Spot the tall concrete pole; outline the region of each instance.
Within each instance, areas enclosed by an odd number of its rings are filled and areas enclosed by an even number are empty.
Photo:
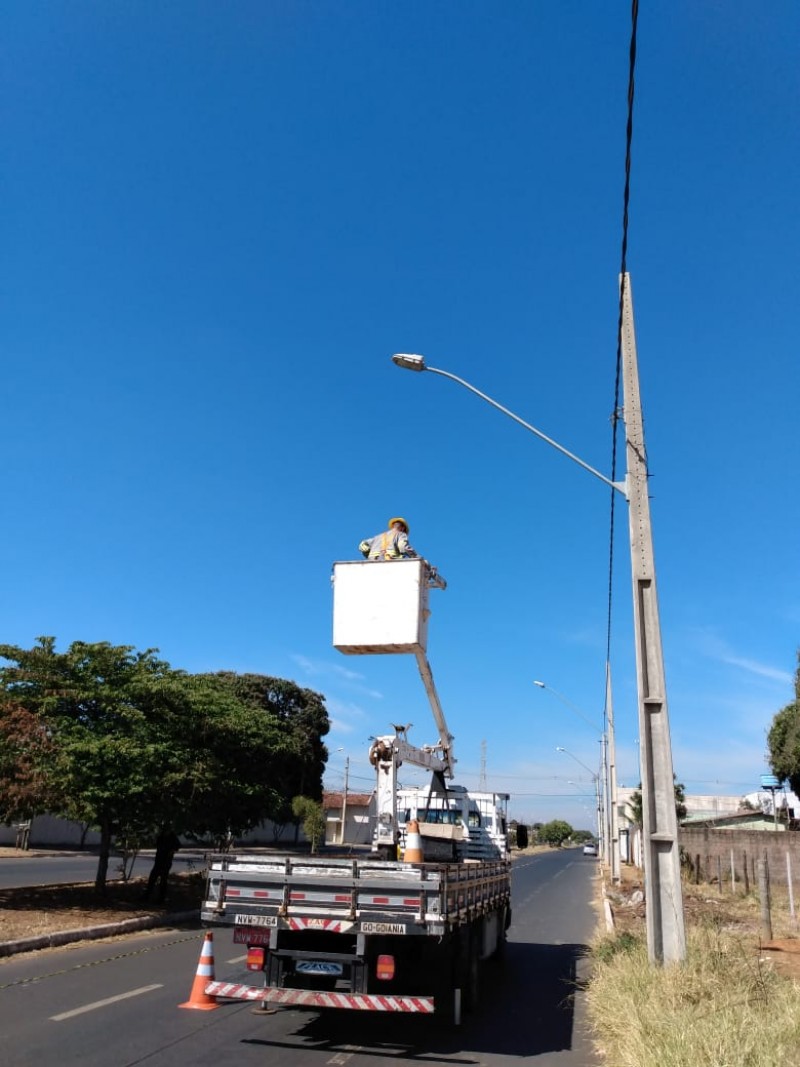
[[[641,408],[630,276],[626,274],[624,280],[621,348],[622,353],[631,554],[642,785],[643,837],[648,952],[651,962],[674,963],[685,959],[686,949],[672,755],[657,596],[655,566],[649,504],[646,453]]]
[[[608,725],[607,735],[608,739],[607,751],[608,755],[608,783],[610,816],[609,821],[610,861],[610,873],[612,884],[619,884],[621,879],[620,862],[619,819],[617,795],[616,761],[615,746],[615,734],[612,697],[610,664],[607,664],[606,677],[606,706]]]
[[[345,761],[344,782],[344,786],[342,802],[342,824],[341,843],[344,844],[346,839],[346,831],[347,809],[349,781],[349,755],[347,755]]]
[[[611,832],[610,825],[611,812],[609,776],[608,743],[608,734],[604,732],[600,739],[601,749],[601,804],[603,828],[603,835],[601,845],[601,856],[605,863],[610,865]]]

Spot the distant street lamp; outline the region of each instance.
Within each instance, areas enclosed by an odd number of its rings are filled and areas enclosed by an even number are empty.
[[[627,470],[625,482],[614,482],[469,383],[447,371],[428,366],[422,355],[399,353],[392,356],[395,365],[418,372],[427,371],[451,379],[490,404],[625,497],[628,502],[638,702],[638,715],[642,768],[643,838],[648,953],[651,962],[666,963],[680,962],[687,957],[677,820],[674,798],[674,777],[649,504],[648,474],[639,385],[630,277],[627,273],[620,277],[622,302],[620,330]]]
[[[600,775],[593,771],[582,761],[567,749],[562,746],[556,746],[556,750],[569,756],[590,774],[594,786],[596,806],[597,832],[597,839],[603,841],[603,825],[601,805],[600,782]]]
[[[609,866],[612,883],[618,883],[620,879],[620,857],[617,800],[616,766],[614,724],[610,690],[608,685],[607,699],[608,717],[608,732],[601,729],[602,761],[602,793],[603,833],[600,839],[601,854]],[[541,680],[533,680],[534,685],[553,694],[594,731],[598,732],[598,724],[590,721],[580,708],[561,693]]]
[[[545,689],[550,692],[565,704],[594,731],[602,734],[602,728],[598,729],[598,724],[591,721],[588,718],[576,705],[562,694],[551,686],[540,680],[534,680],[533,683],[537,688]]]

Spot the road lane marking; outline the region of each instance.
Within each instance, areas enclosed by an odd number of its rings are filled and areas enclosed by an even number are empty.
[[[228,960],[226,962],[228,965],[240,963],[246,961],[247,957],[247,953],[242,955],[238,956]]]
[[[344,1045],[342,1051],[327,1061],[327,1065],[334,1065],[334,1067],[341,1067],[348,1062],[352,1058],[354,1054],[362,1050],[363,1046]]]
[[[91,1003],[72,1010],[55,1015],[50,1017],[51,1021],[62,1021],[87,1012],[98,1009],[123,1000],[149,992],[163,987],[163,983],[157,983],[126,992],[121,994]]]

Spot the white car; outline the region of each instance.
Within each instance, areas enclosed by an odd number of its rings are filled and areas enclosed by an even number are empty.
[[[597,849],[596,845],[590,842],[586,842],[583,847],[583,855],[597,856]]]

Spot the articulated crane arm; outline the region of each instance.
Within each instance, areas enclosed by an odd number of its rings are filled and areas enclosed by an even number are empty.
[[[448,729],[446,721],[435,686],[430,665],[424,652],[420,649],[415,652],[418,668],[430,702],[440,739],[438,745],[433,747],[440,752],[441,766],[440,770],[446,778],[452,779],[454,775],[454,769],[455,759],[453,753],[454,738]]]

